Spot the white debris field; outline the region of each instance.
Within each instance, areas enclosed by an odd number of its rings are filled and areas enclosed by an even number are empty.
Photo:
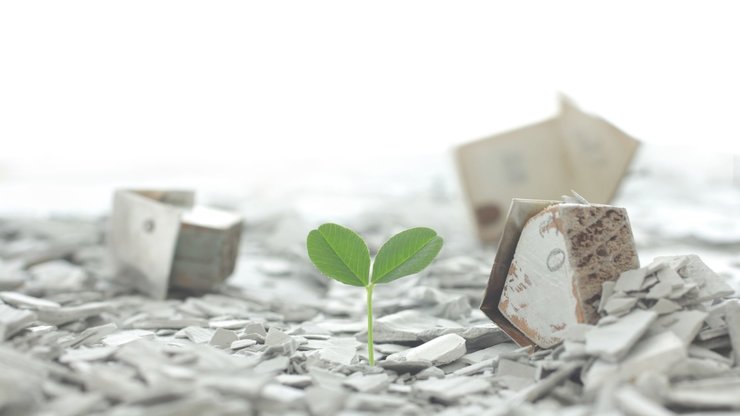
[[[617,280],[605,282],[593,307],[598,313],[598,323],[571,325],[552,349],[519,347],[478,309],[491,271],[495,249],[461,242],[470,229],[453,224],[439,230],[447,242],[439,258],[424,273],[377,289],[375,304],[375,367],[367,364],[363,292],[325,279],[309,263],[301,240],[312,225],[295,213],[283,213],[245,222],[236,275],[206,293],[171,292],[166,300],[155,300],[120,283],[105,240],[106,218],[8,218],[0,220],[0,415],[356,415],[379,414],[418,415],[599,415],[740,414],[740,301],[737,296],[739,239],[731,236],[716,241],[706,237],[717,230],[681,235],[681,228],[667,229],[640,202],[647,183],[638,177],[627,183],[619,199],[630,211],[642,267],[624,272]],[[355,220],[352,224],[370,243],[371,252],[396,231],[416,224],[388,209]],[[405,200],[410,204],[435,206],[438,216],[456,220],[443,211],[465,212],[456,205],[457,195],[431,192]]]

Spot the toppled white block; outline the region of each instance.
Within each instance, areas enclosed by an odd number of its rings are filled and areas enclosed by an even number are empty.
[[[498,306],[499,311],[517,329],[538,346],[548,348],[562,342],[565,328],[578,323],[595,323],[599,317],[597,309],[593,304],[601,296],[603,282],[614,280],[623,272],[638,267],[638,259],[626,209],[608,206],[566,203],[552,205],[529,219],[522,230],[509,269]],[[627,309],[629,304],[614,306],[615,310]]]
[[[441,365],[450,363],[462,357],[466,352],[465,339],[457,334],[447,334],[434,339],[411,349],[398,354],[393,354],[388,357],[389,360],[396,360],[401,359],[409,361],[430,361],[434,365]]]

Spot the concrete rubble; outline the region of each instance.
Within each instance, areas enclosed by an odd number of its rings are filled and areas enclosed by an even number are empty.
[[[355,290],[320,279],[297,250],[279,251],[264,236],[279,225],[253,224],[254,230],[244,235],[242,259],[233,279],[204,294],[177,293],[164,300],[152,299],[118,283],[110,255],[102,249],[104,224],[99,221],[0,221],[0,414],[5,415],[202,415],[361,415],[365,414],[442,415],[611,415],[734,414],[740,412],[740,303],[726,277],[716,274],[697,256],[660,257],[643,268],[626,271],[614,282],[607,282],[591,306],[600,314],[596,324],[574,324],[561,334],[564,341],[550,349],[518,346],[481,312],[470,307],[480,302],[490,268],[487,253],[451,248],[426,274],[377,289],[375,338],[377,366],[368,366],[362,304]],[[376,218],[360,230],[381,243],[391,226]]]

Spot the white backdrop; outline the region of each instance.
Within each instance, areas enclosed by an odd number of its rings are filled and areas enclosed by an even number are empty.
[[[599,114],[645,142],[704,146],[740,153],[740,69],[738,7],[736,2],[621,1],[617,2],[366,1],[115,1],[20,1],[0,3],[0,173],[56,179],[63,174],[93,174],[115,171],[124,177],[138,167],[205,170],[209,166],[236,166],[246,176],[258,175],[262,166],[291,166],[290,160],[324,161],[341,156],[368,170],[382,169],[382,160],[443,152],[458,143],[548,117],[556,111],[558,91],[570,95],[583,109]]]

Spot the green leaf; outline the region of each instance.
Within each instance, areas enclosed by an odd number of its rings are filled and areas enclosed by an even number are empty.
[[[375,259],[372,275],[371,283],[387,283],[405,276],[417,273],[427,267],[437,255],[443,246],[443,239],[437,235],[433,229],[419,227],[404,231],[390,238],[380,249]]]
[[[351,230],[336,224],[324,224],[310,232],[307,238],[307,248],[309,257],[319,271],[328,277],[349,285],[363,287],[368,285],[369,278],[370,256],[367,246],[360,236]]]

